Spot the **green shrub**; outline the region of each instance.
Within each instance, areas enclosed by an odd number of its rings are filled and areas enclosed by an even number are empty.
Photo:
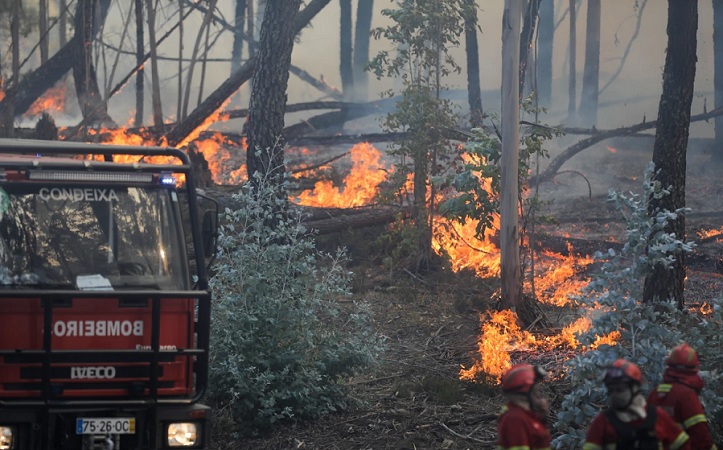
[[[656,263],[671,264],[673,252],[691,252],[695,244],[683,242],[664,230],[667,222],[687,210],[660,211],[652,218],[648,217],[648,200],[653,196],[669,195],[654,178],[652,163],[645,171],[642,195],[617,193],[611,190],[609,198],[623,214],[627,223],[626,242],[620,254],[610,250],[605,254],[598,252],[596,259],[603,261],[600,271],[584,290],[583,295],[576,299],[581,304],[595,307],[592,327],[578,338],[583,349],[594,348],[578,355],[564,363],[573,388],[564,398],[554,426],[559,435],[553,442],[556,448],[578,448],[585,439],[586,429],[594,416],[605,407],[606,393],[600,375],[604,368],[617,358],[624,358],[640,366],[645,379],[644,390],[649,390],[661,381],[665,359],[671,348],[683,341],[688,342],[705,354],[703,343],[706,339],[721,343],[723,327],[719,306],[715,306],[711,317],[703,317],[678,310],[672,302],[642,303],[642,280]],[[715,393],[720,381],[714,370],[701,373],[709,383],[702,396],[707,402],[709,417],[721,408],[723,398]],[[619,331],[620,337],[615,345],[602,345],[594,349],[595,339]],[[721,357],[711,358],[714,367],[723,368]]]
[[[242,424],[245,433],[257,432],[279,421],[313,419],[323,414],[345,408],[350,404],[342,380],[374,361],[382,343],[370,328],[371,319],[365,307],[349,300],[351,275],[344,267],[344,251],[338,251],[335,255],[319,252],[302,225],[300,216],[288,207],[287,200],[280,194],[288,186],[274,186],[259,177],[258,192],[249,184],[235,196],[243,206],[235,211],[226,209],[222,223],[218,258],[211,283],[215,298],[212,316],[211,355],[209,401],[217,407],[230,410],[234,420]]]

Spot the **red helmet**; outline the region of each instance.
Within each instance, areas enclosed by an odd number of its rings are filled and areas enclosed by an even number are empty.
[[[534,384],[542,380],[546,375],[546,371],[540,367],[527,364],[518,364],[509,369],[502,377],[501,381],[503,391],[506,393],[529,393]]]
[[[666,360],[666,364],[670,367],[676,369],[688,370],[695,371],[699,370],[700,366],[699,359],[696,351],[686,343],[682,343],[674,348]]]
[[[621,383],[626,383],[633,382],[641,385],[643,381],[641,372],[638,366],[631,362],[621,359],[617,359],[613,364],[606,368],[605,374],[603,382],[607,385]]]

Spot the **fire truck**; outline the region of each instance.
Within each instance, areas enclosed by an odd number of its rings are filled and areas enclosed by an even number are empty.
[[[207,386],[211,296],[209,291],[207,271],[214,254],[219,206],[196,189],[190,157],[178,149],[58,142],[0,139],[0,449],[37,450],[106,450],[186,448],[205,449],[209,446],[209,407],[200,403]]]

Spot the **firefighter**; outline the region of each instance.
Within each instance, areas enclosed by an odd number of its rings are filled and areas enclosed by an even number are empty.
[[[647,404],[641,388],[643,380],[641,372],[637,365],[619,358],[605,370],[603,381],[607,389],[607,395],[610,408],[599,413],[593,420],[588,430],[583,450],[606,450],[610,449],[623,450],[631,449],[652,450],[690,450],[689,437],[675,421],[661,408]]]
[[[685,430],[690,437],[691,446],[692,450],[718,450],[713,441],[703,407],[698,395],[704,386],[704,381],[699,375],[700,364],[697,352],[687,344],[683,343],[674,348],[665,361],[666,365],[663,375],[663,383],[650,393],[647,402],[661,407],[673,417]]]
[[[528,364],[518,364],[509,369],[502,377],[501,383],[503,391],[508,401],[498,420],[498,431],[497,450],[549,450],[551,439],[546,423],[546,417],[548,410],[548,401],[540,391],[540,383],[547,374],[541,367]]]

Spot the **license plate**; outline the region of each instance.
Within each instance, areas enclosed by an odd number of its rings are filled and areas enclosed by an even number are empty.
[[[135,418],[78,418],[76,422],[76,434],[135,434]]]

